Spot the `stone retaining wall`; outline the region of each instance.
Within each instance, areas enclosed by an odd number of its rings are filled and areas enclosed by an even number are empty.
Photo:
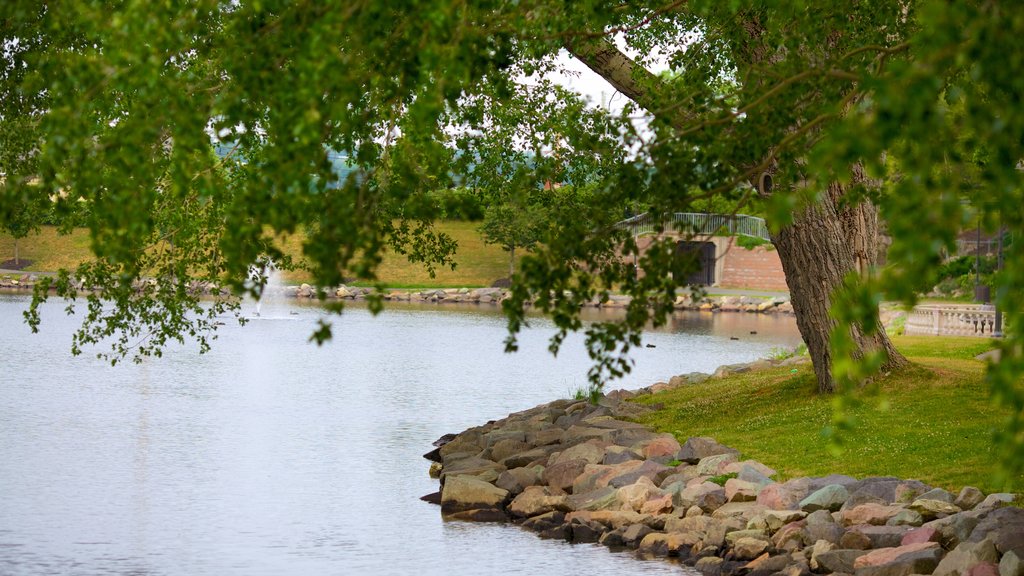
[[[813,573],[864,576],[908,576],[921,573],[942,576],[1024,576],[1024,509],[1008,506],[1015,495],[1002,493],[986,495],[969,486],[955,494],[916,481],[887,477],[857,479],[843,475],[775,481],[776,472],[761,462],[741,458],[737,451],[710,438],[696,437],[682,441],[626,420],[645,411],[645,407],[624,401],[633,393],[619,391],[602,398],[596,406],[585,401],[559,400],[439,439],[425,457],[432,461],[431,474],[440,479],[441,490],[423,499],[440,504],[442,516],[455,520],[513,522],[538,533],[540,537],[576,542],[598,542],[614,549],[634,549],[639,556],[674,558],[709,576],[808,576]],[[674,378],[666,387],[686,385],[715,375],[687,375]],[[754,369],[746,364],[733,370]]]

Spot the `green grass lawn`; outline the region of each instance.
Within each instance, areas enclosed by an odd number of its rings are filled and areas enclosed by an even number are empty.
[[[421,265],[411,264],[402,256],[390,253],[386,255],[378,271],[379,276],[388,286],[407,288],[436,287],[475,287],[490,286],[494,280],[508,276],[508,254],[495,245],[486,245],[477,230],[479,223],[447,221],[437,223],[437,230],[448,234],[459,244],[455,258],[457,265],[455,271],[448,268],[439,269],[433,279]],[[63,268],[72,269],[91,257],[88,233],[84,230],[76,230],[70,235],[59,235],[53,227],[42,227],[40,231],[21,240],[19,246],[20,258],[33,261],[25,270],[29,272],[51,272]],[[14,241],[10,235],[0,233],[0,263],[14,257]],[[297,258],[301,255],[302,235],[294,235],[283,242],[283,248]],[[300,270],[284,273],[285,282],[296,284],[309,281],[310,275]]]
[[[710,436],[772,467],[787,477],[841,473],[856,476],[893,476],[918,479],[953,491],[970,484],[988,492],[1008,488],[995,483],[992,434],[1008,413],[992,405],[983,378],[984,364],[972,357],[992,347],[986,339],[899,336],[894,342],[915,364],[909,369],[880,379],[880,394],[869,398],[855,411],[855,429],[845,433],[842,453],[832,454],[821,431],[830,423],[833,398],[818,394],[810,366],[774,369],[736,375],[638,399],[643,403],[664,405],[641,421],[663,431],[672,432],[682,441],[691,436]],[[1019,491],[1024,482],[1019,477],[1014,484]]]

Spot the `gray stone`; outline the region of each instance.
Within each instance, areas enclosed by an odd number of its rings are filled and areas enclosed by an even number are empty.
[[[682,446],[676,457],[680,460],[691,464],[695,464],[705,457],[729,453],[738,455],[738,451],[734,449],[719,443],[712,438],[708,437],[691,437]]]
[[[822,540],[834,544],[840,543],[844,533],[844,529],[839,525],[835,523],[818,523],[820,524],[809,525],[805,528],[808,535],[808,540],[815,542]]]
[[[950,504],[953,504],[955,497],[949,492],[940,488],[935,488],[918,496],[918,499],[927,500],[936,500]]]
[[[1004,553],[999,563],[999,576],[1024,576],[1024,561],[1021,555],[1012,550]]]
[[[700,507],[704,511],[709,513],[726,503],[724,488],[715,484],[708,482],[704,482],[687,487],[679,493],[675,503],[677,507],[685,509],[695,505]]]
[[[972,542],[978,542],[985,539],[990,539],[1000,553],[1004,554],[1012,550],[1016,552],[1019,557],[1024,557],[1024,509],[1013,507],[1005,507],[990,511],[977,525],[971,533],[968,540]]]
[[[708,522],[703,541],[705,546],[709,546],[722,547],[726,541],[726,538],[730,533],[745,529],[745,522],[738,518],[715,519],[713,518]]]
[[[994,493],[987,496],[981,503],[976,506],[976,508],[996,508],[1014,502],[1015,495],[1011,493]]]
[[[634,524],[625,528],[622,532],[622,540],[624,545],[631,548],[637,548],[645,536],[646,536],[654,531],[652,529],[644,524]]]
[[[737,453],[726,453],[717,455],[709,456],[701,459],[697,465],[697,470],[700,475],[711,476],[715,476],[721,474],[724,467],[737,461]]]
[[[957,514],[925,523],[921,527],[934,529],[938,534],[938,541],[945,549],[952,549],[970,538],[981,520],[981,515],[975,511]],[[985,539],[981,535],[978,540]],[[983,531],[987,536],[987,531]]]
[[[524,452],[515,454],[506,458],[499,463],[509,469],[524,467],[540,461],[546,461],[550,454],[557,449],[556,445],[538,447]]]
[[[620,505],[617,496],[617,490],[609,485],[595,490],[580,494],[573,494],[568,498],[567,502],[570,508],[574,510],[588,510],[592,511],[603,510],[612,510],[617,509]]]
[[[899,526],[904,526],[902,525],[918,527],[922,525],[924,521],[923,517],[916,511],[906,509],[896,513],[886,521],[886,525]]]
[[[896,501],[896,490],[902,481],[895,478],[867,478],[849,487],[850,497],[844,505],[844,509],[867,503],[875,503],[887,505]]]
[[[743,464],[738,473],[737,479],[762,486],[767,485],[774,481],[760,469],[748,464]]]
[[[863,535],[868,538],[869,544],[869,548],[893,548],[901,546],[903,537],[911,528],[907,526],[882,526],[862,525],[849,528],[847,533],[856,532]]]
[[[939,518],[959,513],[961,509],[950,503],[939,500],[926,499],[918,498],[912,502],[908,508],[921,514],[926,520],[929,519]]]
[[[611,446],[606,450],[604,458],[601,463],[607,465],[619,464],[624,462],[643,459],[641,455],[635,450],[622,446]]]
[[[985,500],[985,494],[975,487],[964,486],[956,498],[953,503],[955,505],[963,510],[971,510]]]
[[[521,467],[502,472],[498,477],[495,485],[500,488],[507,490],[511,495],[516,495],[522,492],[526,487],[537,485],[540,481],[540,472],[544,469],[540,467],[529,468]]]
[[[815,477],[806,479],[808,483],[809,491],[813,492],[829,485],[840,485],[846,488],[852,487],[857,485],[859,481],[851,476],[838,474],[832,474],[822,477]]]
[[[831,550],[819,553],[815,558],[821,572],[828,573],[835,573],[854,574],[854,563],[857,558],[866,554],[868,552],[861,550],[848,550],[840,549],[838,550]]]
[[[980,563],[992,563],[1000,561],[995,545],[987,539],[980,542],[962,542],[941,560],[933,573],[934,576],[967,576],[971,568]]]
[[[813,512],[819,510],[823,510],[838,511],[849,497],[849,493],[845,487],[839,484],[830,484],[816,491],[800,501],[800,509],[806,512]]]

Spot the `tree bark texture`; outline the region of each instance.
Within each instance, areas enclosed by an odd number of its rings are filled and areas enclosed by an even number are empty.
[[[844,191],[840,184],[832,183],[821,201],[795,215],[792,224],[781,229],[772,238],[783,266],[799,330],[811,357],[820,392],[831,392],[836,389],[832,373],[831,334],[837,323],[830,314],[833,293],[841,287],[847,274],[865,266],[864,270],[873,263],[874,249],[877,245],[877,209],[867,201],[853,206],[844,206],[840,201]],[[889,357],[883,369],[896,369],[908,362],[894,347],[883,329],[866,336],[861,328],[855,326],[852,333],[859,355],[884,349]]]

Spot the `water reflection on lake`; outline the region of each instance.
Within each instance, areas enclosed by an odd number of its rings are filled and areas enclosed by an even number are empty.
[[[515,527],[442,522],[437,508],[417,499],[437,488],[421,456],[438,436],[569,394],[586,383],[587,358],[578,338],[571,338],[556,361],[546,351],[551,325],[539,317],[522,336],[519,354],[503,354],[504,321],[494,308],[391,307],[378,318],[355,306],[335,323],[335,340],[321,348],[306,343],[323,311],[284,303],[263,306],[262,316],[245,327],[225,324],[211,354],[199,355],[193,346],[170,349],[164,358],[112,367],[92,357],[70,357],[70,333],[77,319],[64,317],[59,304],[47,306],[40,335],[30,335],[20,316],[28,299],[0,294],[0,359],[6,382],[0,389],[0,574],[640,574],[679,573],[680,568],[661,562],[647,563],[594,546],[545,541]],[[792,318],[741,314],[690,314],[677,316],[669,327],[647,334],[634,373],[616,387],[636,388],[681,373],[762,357],[773,348],[799,343]]]

